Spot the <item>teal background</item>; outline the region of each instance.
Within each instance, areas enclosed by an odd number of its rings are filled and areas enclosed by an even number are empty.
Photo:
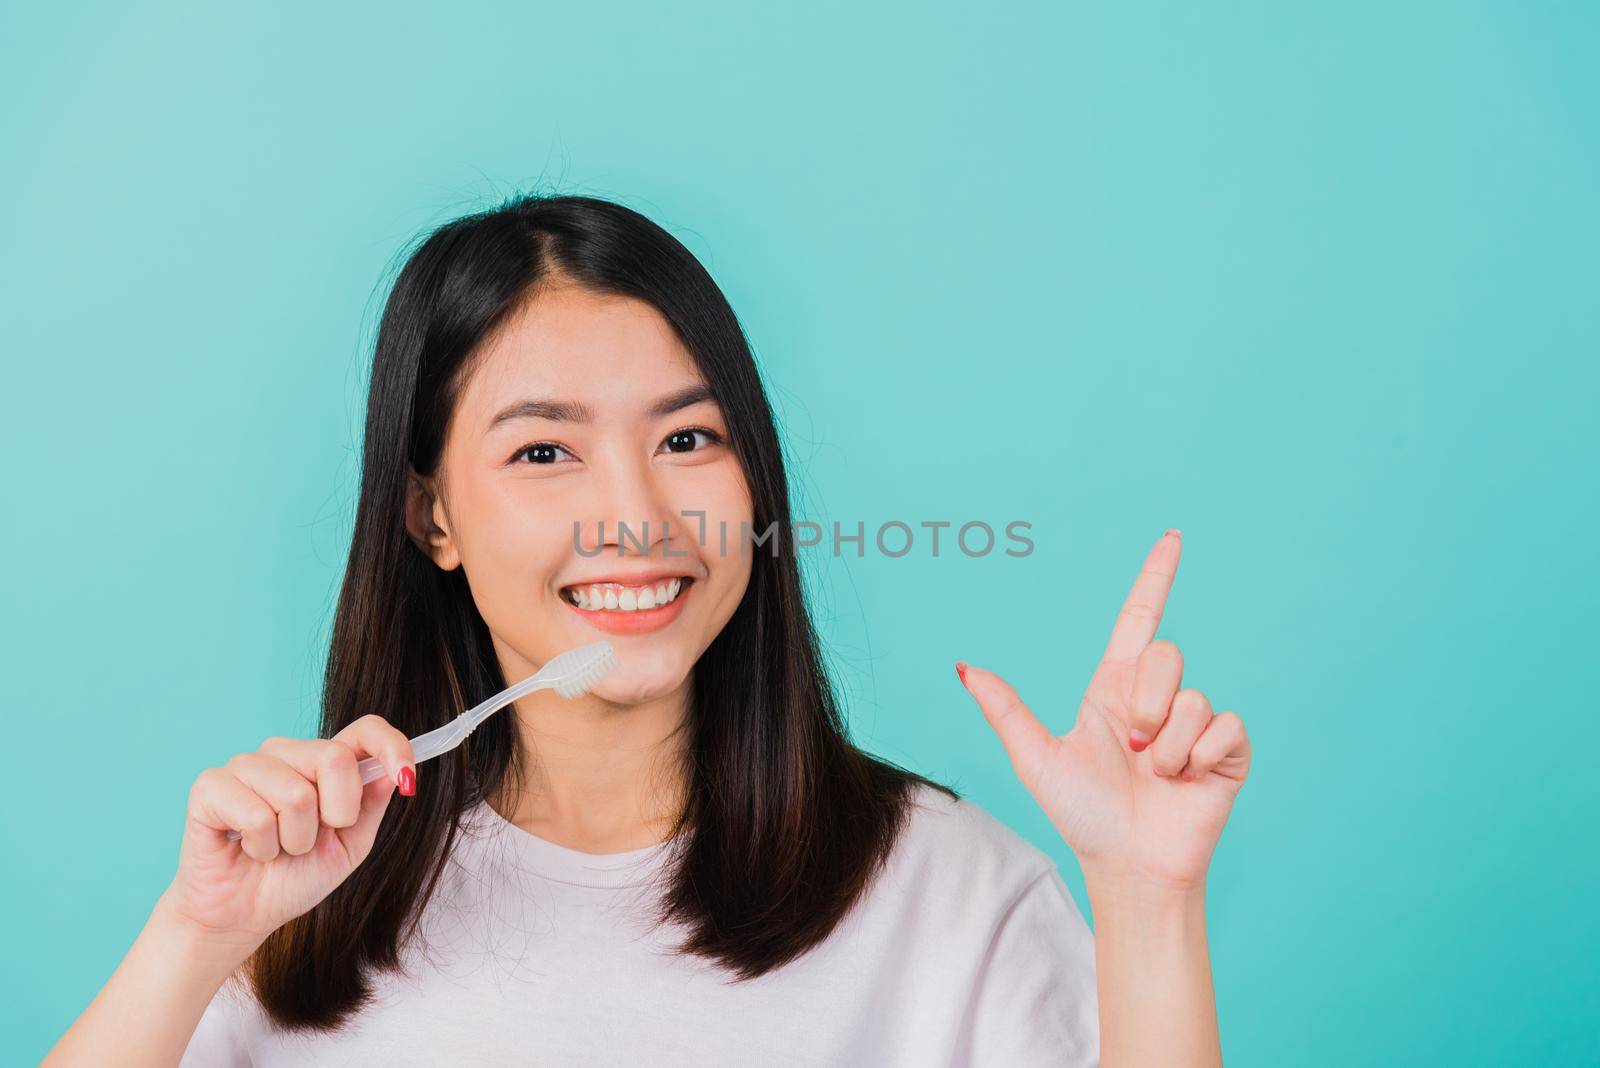
[[[1058,858],[1085,911],[1080,875],[950,668],[957,657],[1002,671],[1053,727],[1063,732],[1141,555],[1167,525],[1184,528],[1187,551],[1163,632],[1185,648],[1191,682],[1245,717],[1257,762],[1214,859],[1208,914],[1224,1047],[1230,1065],[1598,1064],[1595,573],[1600,13],[1593,4],[1061,5],[472,4],[103,5],[12,8],[0,50],[4,521],[4,958],[0,1021],[7,1063],[38,1059],[113,971],[171,874],[193,776],[273,733],[313,734],[320,663],[354,506],[366,358],[394,256],[418,231],[527,187],[614,196],[681,237],[724,286],[755,345],[793,452],[801,516],[820,521],[1031,521],[1032,556],[811,557],[820,622],[863,744],[952,784]]]

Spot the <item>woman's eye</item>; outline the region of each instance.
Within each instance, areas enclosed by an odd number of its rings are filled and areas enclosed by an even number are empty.
[[[699,427],[681,429],[673,432],[663,443],[664,447],[670,452],[684,452],[695,451],[695,435],[704,435],[708,440],[708,444],[720,444],[723,440],[722,436],[716,432],[707,428]]]
[[[564,447],[551,442],[537,442],[523,446],[510,458],[513,464],[521,462],[539,465],[552,465],[564,459],[575,459],[572,453]],[[664,440],[662,448],[670,452],[688,452],[697,451],[696,436],[704,437],[706,445],[722,444],[725,439],[715,431],[702,427],[691,427],[675,431]]]
[[[525,456],[532,456],[530,462],[536,464],[548,464],[556,462],[555,454],[560,453],[570,457],[570,453],[562,447],[553,443],[541,442],[527,445],[521,448],[513,457],[514,461],[519,460]]]

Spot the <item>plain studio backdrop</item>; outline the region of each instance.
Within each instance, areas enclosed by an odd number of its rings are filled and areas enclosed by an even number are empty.
[[[1128,583],[1161,530],[1181,526],[1187,547],[1163,632],[1183,645],[1192,683],[1246,718],[1257,759],[1211,868],[1209,922],[1224,1052],[1234,1065],[1594,1063],[1600,1056],[1596,889],[1596,440],[1600,17],[1591,4],[1059,5],[517,3],[426,9],[369,2],[328,5],[103,4],[12,9],[0,49],[4,518],[3,989],[0,1060],[38,1059],[110,975],[173,873],[188,788],[199,771],[276,733],[314,734],[321,658],[353,514],[367,358],[380,301],[402,248],[419,230],[526,188],[610,196],[655,218],[701,256],[740,314],[769,383],[794,467],[797,517],[868,532],[863,556],[812,549],[804,565],[856,735],[866,747],[951,783],[1054,856],[1087,913],[1080,874],[951,668],[957,657],[1003,672],[1055,730],[1065,731]],[[932,555],[921,522],[1029,522],[1032,554]],[[872,535],[893,520],[919,532],[911,553],[888,557]]]

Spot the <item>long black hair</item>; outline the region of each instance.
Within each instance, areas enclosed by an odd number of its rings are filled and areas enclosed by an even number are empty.
[[[788,480],[773,415],[747,340],[726,298],[699,261],[667,231],[633,209],[596,197],[525,194],[437,227],[409,254],[387,298],[375,346],[366,416],[359,503],[326,666],[320,733],[328,738],[373,708],[411,737],[508,685],[461,569],[441,570],[411,538],[404,523],[408,469],[427,476],[437,470],[449,421],[479,345],[545,285],[556,280],[647,302],[662,314],[692,356],[721,409],[753,499],[755,532],[773,531],[775,540],[752,552],[752,574],[742,602],[694,667],[687,739],[687,801],[675,825],[673,863],[661,897],[660,917],[686,926],[680,950],[715,961],[743,981],[797,958],[826,937],[863,893],[903,828],[914,783],[956,791],[859,750],[850,740],[818,647],[793,550]],[[373,971],[391,971],[438,884],[464,811],[520,775],[513,718],[494,716],[464,745],[429,765],[430,788],[387,810],[371,855],[327,899],[270,935],[246,965],[257,998],[274,1024],[287,1029],[334,1029],[371,999]]]

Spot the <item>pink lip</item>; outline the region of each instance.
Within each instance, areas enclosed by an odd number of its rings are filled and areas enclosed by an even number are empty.
[[[572,582],[567,586],[584,586],[611,583],[626,586],[634,586],[655,585],[661,582],[675,578],[690,578],[684,572],[659,570],[635,575],[622,574],[587,578]]]
[[[637,634],[650,632],[666,626],[680,613],[683,603],[691,594],[697,583],[690,581],[685,584],[677,597],[666,605],[651,609],[628,612],[617,610],[596,610],[584,609],[562,598],[563,603],[596,628],[615,634]]]

